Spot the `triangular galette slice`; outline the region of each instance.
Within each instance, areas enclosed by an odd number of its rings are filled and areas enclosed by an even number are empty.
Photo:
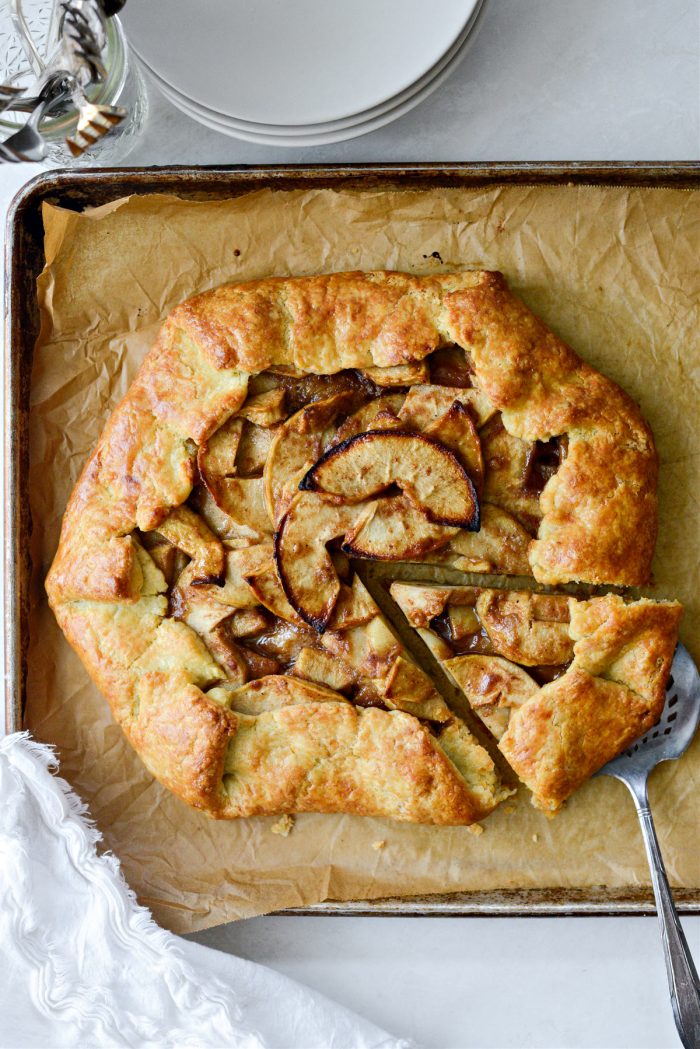
[[[682,610],[678,602],[626,601],[614,594],[582,600],[559,595],[461,586],[449,587],[397,582],[390,586],[391,595],[434,655],[464,693],[471,707],[498,741],[499,748],[519,777],[532,791],[535,805],[553,813],[584,781],[657,722],[664,704],[664,692],[677,639]]]

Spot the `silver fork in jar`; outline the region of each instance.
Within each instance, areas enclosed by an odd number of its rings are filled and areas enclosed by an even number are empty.
[[[54,74],[48,79],[40,91],[35,105],[25,125],[0,144],[0,162],[39,162],[46,156],[47,145],[39,130],[41,122],[50,111],[57,108],[71,98],[71,91],[64,72]]]

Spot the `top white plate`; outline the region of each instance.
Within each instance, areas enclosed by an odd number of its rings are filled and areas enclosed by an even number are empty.
[[[343,119],[378,105],[406,89],[429,70],[452,45],[468,21],[479,0],[353,0],[352,4],[335,0],[199,0],[130,0],[120,16],[133,47],[159,76],[193,101],[236,118],[263,124],[305,125]]]

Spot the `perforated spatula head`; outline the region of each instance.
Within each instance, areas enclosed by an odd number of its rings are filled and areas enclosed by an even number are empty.
[[[647,775],[660,762],[679,758],[689,746],[700,720],[700,673],[685,647],[679,643],[675,653],[666,690],[666,699],[660,719],[653,728],[599,771],[598,775],[609,775],[626,781],[630,776]]]

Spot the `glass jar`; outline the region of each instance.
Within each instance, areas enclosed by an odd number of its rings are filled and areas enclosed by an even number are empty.
[[[105,164],[121,162],[135,144],[147,114],[147,97],[144,81],[135,61],[129,52],[128,43],[118,18],[114,17],[107,21],[107,41],[103,59],[108,74],[102,83],[91,86],[85,91],[90,101],[101,104],[120,105],[127,110],[126,118],[80,157],[74,159],[64,140],[73,134],[77,125],[77,112],[73,109],[41,122],[40,131],[49,145],[45,163],[52,165]],[[36,78],[11,19],[9,0],[0,0],[0,81],[30,88]],[[22,10],[40,59],[46,63],[50,56],[54,4],[45,0],[24,0]],[[6,110],[0,117],[0,139],[4,139],[25,122],[28,115]]]

